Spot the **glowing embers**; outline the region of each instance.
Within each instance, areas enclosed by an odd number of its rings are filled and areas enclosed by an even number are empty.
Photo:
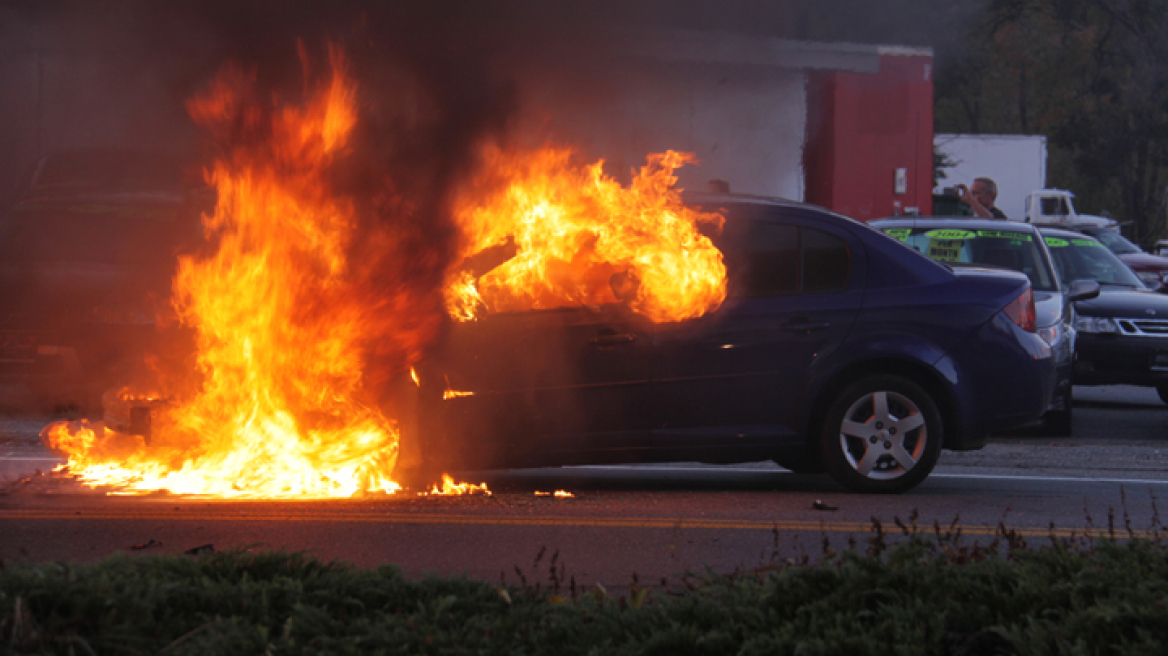
[[[468,263],[451,274],[446,293],[448,313],[457,320],[471,320],[484,313],[623,302],[652,321],[677,321],[702,315],[719,307],[726,295],[726,272],[721,253],[698,228],[704,222],[719,230],[724,220],[719,214],[698,211],[682,203],[674,170],[694,161],[692,155],[672,151],[651,155],[627,188],[603,174],[602,161],[586,167],[576,164],[569,149],[546,148],[535,152],[488,151],[485,172],[459,196],[455,217],[465,236],[462,254]]]
[[[537,491],[533,492],[535,496],[549,496],[557,498],[574,498],[575,494],[564,490],[556,490],[553,492]]]
[[[428,494],[431,495],[454,496],[479,494],[488,496],[492,494],[485,483],[478,484],[462,483],[455,483],[451,476],[443,474],[441,486],[437,485],[432,486]]]

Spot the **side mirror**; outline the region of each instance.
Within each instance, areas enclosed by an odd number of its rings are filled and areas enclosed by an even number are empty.
[[[1068,288],[1067,295],[1068,300],[1072,302],[1096,298],[1100,293],[1100,287],[1099,283],[1093,280],[1085,279],[1080,279],[1071,282]]]

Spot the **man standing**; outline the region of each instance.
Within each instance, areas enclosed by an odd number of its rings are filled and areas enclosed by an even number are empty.
[[[976,216],[984,218],[990,218],[1007,219],[1006,215],[994,205],[997,195],[997,185],[992,179],[985,177],[975,178],[971,189],[963,184],[956,185],[961,191],[961,200],[968,204]]]

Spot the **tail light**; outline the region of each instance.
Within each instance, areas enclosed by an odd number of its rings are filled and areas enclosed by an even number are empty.
[[[1009,303],[1002,311],[1022,329],[1032,333],[1037,332],[1036,312],[1033,291],[1029,286],[1025,291]]]

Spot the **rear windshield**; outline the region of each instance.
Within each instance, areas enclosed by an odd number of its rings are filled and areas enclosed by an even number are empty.
[[[1006,269],[1021,272],[1028,276],[1034,289],[1044,291],[1057,291],[1058,283],[1034,236],[1026,232],[996,229],[992,230],[927,227],[882,228],[883,232],[935,260],[953,266],[967,265]]]

